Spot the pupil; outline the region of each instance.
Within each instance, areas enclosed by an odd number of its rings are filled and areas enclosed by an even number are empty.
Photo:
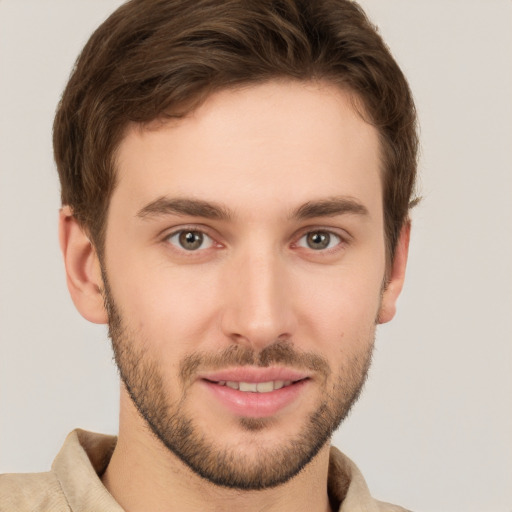
[[[308,244],[312,249],[319,250],[328,247],[330,241],[330,237],[328,233],[315,232],[308,235]]]
[[[203,234],[196,232],[184,232],[180,234],[179,240],[180,238],[180,243],[185,249],[192,250],[198,249],[202,245],[203,239]]]

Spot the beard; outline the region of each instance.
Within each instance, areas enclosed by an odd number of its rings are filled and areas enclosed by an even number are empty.
[[[120,377],[137,410],[157,439],[195,473],[215,485],[241,490],[260,490],[281,485],[296,476],[318,453],[331,437],[358,398],[368,374],[374,344],[375,324],[371,328],[367,339],[358,340],[359,351],[355,354],[348,354],[342,366],[338,368],[331,384],[327,384],[333,373],[327,360],[318,354],[298,351],[289,341],[276,341],[258,352],[245,346],[234,345],[215,354],[193,353],[183,359],[179,366],[179,377],[182,387],[181,397],[171,397],[166,388],[158,359],[152,357],[144,347],[143,339],[128,328],[113,299],[106,276],[103,271],[104,299],[109,321],[109,335]],[[236,366],[267,367],[276,363],[297,369],[310,370],[323,378],[324,388],[321,401],[303,422],[298,434],[292,436],[277,447],[269,448],[254,438],[251,444],[258,443],[257,457],[251,457],[235,445],[230,446],[227,439],[220,439],[208,429],[200,427],[186,410],[187,392],[198,370],[212,370]],[[247,433],[263,431],[275,422],[272,418],[242,418],[238,419],[239,428]]]

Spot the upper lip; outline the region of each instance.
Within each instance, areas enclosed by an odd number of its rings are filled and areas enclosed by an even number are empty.
[[[306,372],[284,367],[270,367],[266,368],[246,367],[238,367],[236,368],[230,368],[217,371],[207,372],[201,372],[199,376],[200,379],[216,382],[230,381],[235,382],[257,383],[273,381],[290,381],[294,382],[305,379],[311,376]]]

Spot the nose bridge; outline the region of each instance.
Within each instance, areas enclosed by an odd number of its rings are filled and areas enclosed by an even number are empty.
[[[286,285],[287,279],[286,265],[281,253],[269,244],[265,245],[260,244],[256,247],[253,245],[242,251],[236,256],[236,273],[233,273],[223,316],[223,327],[225,334],[239,342],[244,342],[257,347],[262,347],[280,339],[287,339],[291,337],[294,326],[294,319],[289,292]]]

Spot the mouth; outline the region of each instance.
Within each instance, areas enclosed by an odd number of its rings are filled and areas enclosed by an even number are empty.
[[[207,391],[215,406],[215,412],[218,405],[224,410],[233,414],[238,417],[257,418],[270,417],[298,405],[312,381],[311,376],[304,373],[288,369],[256,368],[238,368],[238,369],[222,371],[207,375],[202,375],[199,381]]]
[[[290,380],[285,380],[287,381],[280,380],[261,382],[226,381],[212,381],[208,379],[204,379],[207,381],[220,386],[225,386],[231,389],[243,392],[256,393],[269,393],[292,385],[306,379]]]

